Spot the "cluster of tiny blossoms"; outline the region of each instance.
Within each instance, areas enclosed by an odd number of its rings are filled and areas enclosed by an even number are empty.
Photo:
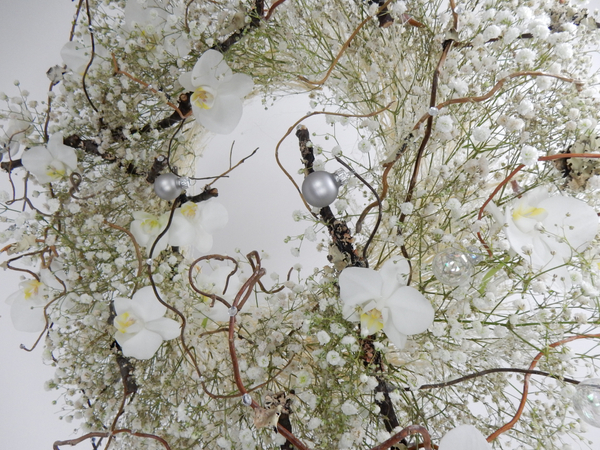
[[[250,449],[283,446],[286,440],[261,418],[281,391],[288,399],[274,408],[289,419],[292,433],[308,448],[370,449],[411,423],[425,425],[435,442],[460,424],[471,424],[487,436],[512,418],[522,387],[523,375],[492,374],[429,390],[420,387],[495,368],[527,368],[539,351],[544,354],[538,367],[557,378],[532,378],[535,388],[518,423],[493,443],[495,448],[557,448],[584,429],[570,407],[574,389],[559,379],[594,374],[594,349],[584,356],[551,344],[577,334],[594,334],[599,320],[600,251],[595,233],[576,245],[567,239],[573,229],[556,236],[539,202],[561,198],[584,216],[600,210],[600,169],[590,160],[549,161],[547,157],[567,152],[596,154],[600,94],[587,52],[600,38],[591,14],[572,5],[546,1],[465,1],[451,11],[446,1],[391,1],[384,11],[394,23],[379,27],[377,3],[303,0],[282,2],[268,12],[261,2],[113,1],[88,1],[89,17],[79,17],[61,64],[48,71],[54,86],[44,102],[30,101],[26,90],[11,98],[2,93],[2,168],[16,177],[19,158],[30,173],[25,193],[2,194],[2,221],[10,224],[0,235],[8,259],[3,268],[26,268],[28,283],[16,302],[33,298],[41,321],[45,362],[57,368],[47,387],[63,391],[64,420],[75,421],[81,434],[119,428],[159,436],[173,448]],[[173,205],[155,195],[151,182],[161,171],[194,176],[196,159],[205,149],[196,145],[212,128],[198,113],[217,104],[220,85],[202,85],[201,57],[221,52],[229,71],[250,76],[265,104],[288,92],[310,92],[311,108],[335,113],[323,120],[334,129],[321,138],[337,140],[341,128],[354,126],[357,138],[352,150],[314,136],[315,170],[341,155],[358,175],[343,186],[333,209],[355,231],[349,242],[385,287],[386,262],[410,261],[409,272],[396,289],[412,289],[434,314],[425,331],[410,332],[396,324],[388,293],[358,301],[341,298],[340,273],[349,261],[330,241],[318,209],[293,213],[307,225],[304,235],[288,239],[329,251],[329,260],[308,276],[266,277],[254,287],[242,310],[230,312],[214,296],[232,304],[256,272],[252,256],[196,261],[192,250],[170,246],[151,255],[152,246]],[[163,338],[151,358],[128,357],[116,317],[127,320],[114,306],[152,284],[168,308],[158,320],[175,320],[186,328],[178,338]],[[433,259],[449,248],[473,258],[467,282],[452,285],[434,274]],[[160,442],[122,433],[114,436],[114,448],[161,448]],[[242,404],[239,382],[265,411]],[[138,246],[132,222],[153,239]],[[530,245],[514,244],[519,231],[537,240]],[[548,265],[537,263],[544,246],[550,246]],[[192,96],[183,85],[187,72],[195,89]],[[525,230],[520,218],[541,217]],[[400,426],[390,426],[390,407]],[[569,257],[554,263],[566,247]],[[291,253],[303,256],[296,243]],[[228,332],[235,315],[235,333]]]

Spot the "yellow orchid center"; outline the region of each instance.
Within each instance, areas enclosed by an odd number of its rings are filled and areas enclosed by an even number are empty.
[[[32,298],[33,297],[37,297],[39,294],[42,283],[40,281],[34,280],[30,280],[32,281],[27,281],[24,286],[24,298],[27,300]]]
[[[154,231],[160,226],[159,222],[157,218],[149,218],[144,220],[143,220],[141,224],[141,227],[144,233],[149,234],[153,234]]]
[[[215,99],[215,95],[213,91],[209,88],[205,86],[197,87],[191,97],[192,104],[202,109],[209,109],[213,107]]]
[[[128,312],[124,312],[116,317],[114,320],[114,325],[118,330],[119,332],[123,333],[127,333],[128,329],[137,322],[136,318]]]
[[[522,218],[536,219],[540,220],[543,219],[547,209],[526,205],[521,203],[513,212],[512,217],[514,221],[516,221]]]
[[[197,204],[193,202],[186,202],[181,208],[181,214],[190,219],[192,219],[196,217],[196,215],[198,208]]]
[[[47,175],[53,179],[59,179],[65,176],[66,172],[66,168],[64,164],[63,164],[59,161],[54,160],[47,166],[46,171],[46,175]]]
[[[361,329],[363,334],[370,335],[374,334],[383,329],[383,325],[382,314],[379,310],[375,308],[371,310],[362,314],[361,315]]]

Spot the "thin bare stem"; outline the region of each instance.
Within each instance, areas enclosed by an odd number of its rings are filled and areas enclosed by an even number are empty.
[[[118,230],[128,235],[132,242],[133,243],[137,259],[138,259],[138,270],[137,277],[141,276],[143,268],[143,259],[139,245],[136,240],[132,233],[128,230],[115,224],[111,223],[104,219],[104,223],[110,227]]]
[[[120,70],[119,66],[118,66],[116,58],[114,54],[112,54],[113,65],[114,73],[118,74],[122,74],[126,76],[135,82],[149,89],[153,93],[158,95],[159,91],[157,90],[149,84],[133,76],[127,72]],[[176,105],[169,101],[167,101],[166,104],[175,110],[183,120],[192,114],[191,112],[186,115],[183,114],[180,109]]]
[[[350,36],[343,45],[327,71],[325,75],[321,80],[315,81],[311,81],[306,78],[302,76],[297,77],[302,81],[313,86],[320,86],[324,84],[327,80],[331,74],[333,70],[352,41],[356,36],[361,29],[374,17],[369,16],[361,22]],[[388,0],[380,6],[375,14],[375,18],[377,16],[390,4],[392,0]]]
[[[524,409],[527,399],[529,388],[529,380],[532,374],[526,374],[523,383],[523,391],[521,401],[517,410],[514,416],[511,420],[489,436],[486,441],[490,442],[496,439],[501,434],[511,429],[518,421]],[[579,339],[596,338],[600,338],[600,334],[593,334],[591,335],[578,335],[567,338],[551,344],[547,348],[554,348]],[[528,370],[533,370],[537,365],[541,358],[547,354],[543,351],[537,354],[530,365]]]

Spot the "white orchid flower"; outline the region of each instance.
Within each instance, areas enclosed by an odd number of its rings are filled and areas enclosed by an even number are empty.
[[[212,248],[213,242],[212,232],[224,227],[228,221],[228,213],[224,206],[213,199],[201,203],[187,202],[175,211],[169,231],[168,244],[172,246],[177,246],[182,247],[193,246],[201,253],[207,252]]]
[[[158,236],[166,227],[168,220],[168,214],[164,214],[160,217],[141,211],[137,211],[132,214],[134,218],[130,226],[130,230],[139,245],[147,248],[148,255],[155,240]],[[166,248],[168,244],[168,234],[165,234],[157,244],[154,253],[155,255]]]
[[[73,171],[77,169],[77,157],[74,149],[63,144],[63,138],[62,133],[56,133],[50,137],[47,145],[34,147],[24,152],[21,158],[21,162],[26,169],[37,178],[40,183],[46,183],[54,181],[69,175]]]
[[[383,329],[389,340],[399,349],[403,348],[406,342],[407,335],[412,335],[424,332],[433,323],[434,311],[429,301],[416,289],[406,286],[406,281],[410,270],[408,262],[404,258],[395,257],[385,262],[379,272],[371,269],[350,267],[343,270],[339,278],[340,298],[344,304],[343,313],[348,320],[361,322],[361,332],[365,335],[371,335]]]
[[[136,358],[142,360],[151,358],[162,344],[163,340],[170,340],[180,336],[180,324],[174,320],[163,317],[168,309],[159,302],[151,286],[146,286],[135,293],[132,299],[126,298],[114,298],[114,309],[117,314],[112,323],[117,329],[114,337],[120,346],[124,356]]]
[[[189,91],[193,91],[191,102],[194,117],[208,130],[218,134],[228,134],[233,131],[241,119],[243,106],[242,99],[253,90],[253,82],[250,76],[238,73],[233,74],[220,52],[213,50],[207,50],[196,63],[192,71],[181,75],[179,81],[182,86]]]
[[[505,213],[506,226],[505,231],[510,244],[514,251],[531,262],[532,267],[548,269],[561,266],[571,258],[574,252],[582,252],[587,248],[598,232],[598,217],[594,209],[584,202],[571,197],[559,195],[551,197],[545,189],[538,188],[529,192],[513,202],[506,208]]]
[[[492,446],[487,441],[485,437],[474,426],[467,424],[456,427],[448,432],[441,440],[438,449],[441,450],[491,450]]]

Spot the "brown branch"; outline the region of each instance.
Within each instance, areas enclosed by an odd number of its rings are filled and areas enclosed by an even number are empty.
[[[227,278],[226,284],[223,290],[223,295],[226,292],[230,277],[236,273],[239,267],[237,261],[233,258],[226,255],[213,254],[207,255],[198,258],[191,263],[188,272],[188,280],[193,290],[205,297],[212,299],[211,308],[214,304],[215,300],[217,300],[230,309],[231,304],[223,298],[218,295],[205,292],[197,288],[193,279],[193,270],[195,265],[201,261],[208,260],[206,261],[213,260],[223,261],[228,260],[232,262],[235,267],[230,273]]]
[[[342,46],[340,50],[327,71],[325,75],[321,80],[315,81],[311,81],[306,78],[302,76],[297,76],[300,80],[308,84],[315,86],[320,86],[324,84],[327,80],[331,74],[333,70],[352,41],[358,33],[372,18],[370,15],[361,22]],[[390,4],[392,0],[387,0],[377,9],[376,15],[378,15]]]
[[[113,67],[115,74],[122,74],[129,78],[135,82],[149,89],[153,93],[158,95],[159,91],[149,84],[133,76],[127,72],[120,70],[114,53],[110,55],[112,55]],[[184,115],[184,113],[180,110],[178,106],[167,100],[167,105],[174,109],[178,114],[181,119],[184,119],[190,115],[191,111]]]
[[[61,441],[55,441],[53,445],[53,450],[60,450],[59,445],[68,445],[73,446],[78,444],[88,439],[95,438],[95,437],[104,438],[109,437],[111,434],[114,435],[125,433],[138,437],[149,438],[157,441],[163,445],[166,450],[171,450],[171,448],[165,439],[164,439],[159,436],[152,434],[140,432],[135,432],[129,429],[118,429],[111,432],[113,433],[105,432],[90,432],[85,435],[78,438],[69,440]]]
[[[393,445],[399,442],[410,435],[417,433],[421,434],[423,437],[423,445],[426,450],[431,450],[431,441],[430,436],[426,428],[418,425],[411,425],[401,430],[401,431],[382,443],[376,446],[371,448],[370,450],[384,450],[388,449]]]
[[[529,387],[529,380],[532,375],[528,373],[525,375],[523,383],[523,391],[521,401],[517,410],[514,416],[511,420],[489,436],[486,441],[490,442],[497,438],[501,434],[511,429],[518,421],[524,409],[527,399]],[[591,335],[577,335],[556,342],[549,345],[548,348],[553,348],[576,340],[590,338],[600,338],[600,334],[595,334]],[[533,370],[537,365],[541,358],[545,356],[545,352],[539,352],[533,360],[529,367],[529,370]]]
[[[112,228],[123,232],[129,236],[134,246],[135,251],[138,262],[138,270],[137,277],[141,276],[143,268],[143,259],[141,251],[139,245],[136,240],[132,233],[128,230],[115,224],[108,222],[105,218],[104,223]]]
[[[368,263],[365,258],[360,256],[354,247],[354,239],[350,230],[345,222],[336,218],[329,205],[320,209],[319,214],[322,220],[326,225],[333,243],[344,256],[351,266],[358,267],[366,267]],[[313,172],[312,164],[314,159],[312,147],[307,144],[310,139],[310,134],[307,127],[303,126],[299,126],[296,133],[298,138],[306,175]]]
[[[582,82],[571,78],[537,71],[524,71],[511,74],[499,80],[492,89],[482,96],[466,97],[448,100],[437,105],[433,104],[430,105],[440,110],[445,107],[453,104],[472,103],[482,102],[488,99],[501,89],[505,82],[513,78],[524,76],[530,76],[535,77],[542,76],[549,77],[576,84],[578,87],[582,85]],[[430,114],[424,114],[415,125],[412,130],[418,129],[422,123],[431,118]]]

